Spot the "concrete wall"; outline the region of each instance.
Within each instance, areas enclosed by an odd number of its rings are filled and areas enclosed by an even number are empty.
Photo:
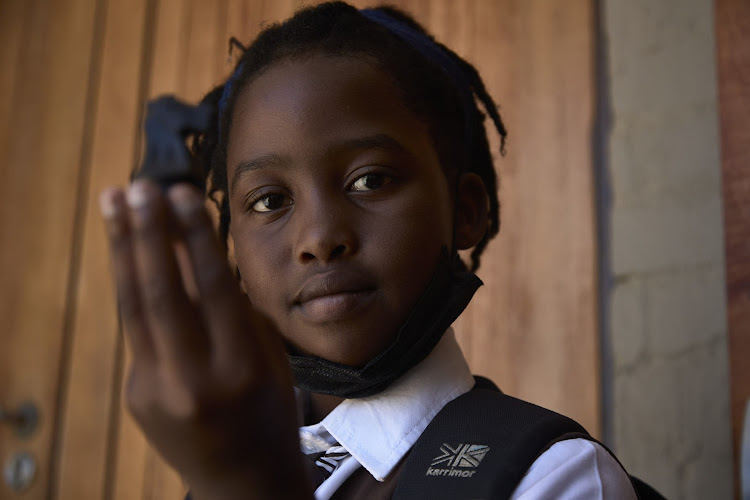
[[[601,4],[605,53],[610,119],[604,155],[612,196],[608,222],[611,282],[608,322],[612,357],[610,438],[618,456],[630,472],[649,481],[670,498],[699,499],[732,497],[732,481],[724,278],[723,229],[721,211],[713,0],[603,0]]]

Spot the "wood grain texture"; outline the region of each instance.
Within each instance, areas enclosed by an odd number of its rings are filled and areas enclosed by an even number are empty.
[[[728,316],[728,335],[730,367],[731,401],[733,440],[735,448],[735,464],[739,467],[739,454],[745,406],[750,399],[750,127],[747,122],[750,115],[750,2],[743,0],[715,0],[715,12],[722,163]],[[736,492],[740,491],[736,467]]]
[[[118,420],[112,418],[117,398],[111,397],[112,391],[119,393],[120,382],[117,371],[117,357],[121,352],[113,286],[109,279],[109,266],[105,235],[98,208],[98,194],[104,187],[124,182],[135,163],[134,146],[139,129],[140,109],[139,81],[142,70],[142,48],[146,26],[147,5],[145,0],[126,2],[109,1],[100,18],[104,32],[99,53],[99,73],[95,83],[95,115],[89,162],[82,175],[87,175],[86,187],[80,202],[84,205],[81,260],[78,276],[70,277],[78,280],[68,387],[65,399],[60,452],[55,458],[58,462],[58,482],[55,486],[57,498],[102,498],[109,487],[106,483],[108,468],[113,466],[113,454],[110,437]]]
[[[138,98],[144,101],[136,105],[141,113],[146,99],[167,93],[179,95],[184,89],[185,67],[188,56],[187,45],[191,32],[192,2],[188,0],[163,0],[151,3],[151,8],[148,12],[146,42],[141,57],[142,70],[139,83],[140,91]],[[121,405],[118,418],[117,443],[112,481],[112,498],[118,500],[164,498],[178,498],[185,493],[180,480],[174,471],[163,466],[161,459],[149,445],[126,409]],[[140,160],[139,156],[142,152],[142,137],[137,141],[138,149],[132,159],[135,166]],[[126,373],[129,359],[125,359]],[[161,497],[157,492],[165,492]],[[118,183],[123,183],[124,177]]]
[[[15,69],[9,70],[15,79],[12,105],[4,109],[3,121],[9,120],[12,126],[1,128],[5,136],[0,139],[4,164],[0,186],[0,251],[0,317],[3,321],[2,348],[0,352],[0,404],[12,407],[27,399],[35,402],[41,411],[40,427],[32,439],[22,441],[11,434],[5,425],[0,431],[0,455],[5,461],[14,452],[28,450],[37,458],[38,474],[24,498],[45,498],[50,487],[51,450],[54,444],[59,384],[69,317],[67,313],[71,257],[74,245],[76,201],[75,191],[78,184],[88,111],[87,93],[94,33],[94,15],[96,0],[40,1],[28,2],[32,20],[24,23],[23,31],[10,30],[1,36],[23,36]],[[13,498],[3,482],[0,486],[0,498]],[[10,41],[12,47],[19,47],[18,42]]]
[[[12,114],[19,80],[23,45],[26,40],[27,25],[32,22],[33,16],[30,8],[33,3],[22,0],[9,0],[0,3],[0,117],[4,117],[0,122],[0,151],[8,151],[6,141],[11,140],[10,130],[12,130],[14,122]],[[6,162],[0,162],[0,180],[6,167]]]

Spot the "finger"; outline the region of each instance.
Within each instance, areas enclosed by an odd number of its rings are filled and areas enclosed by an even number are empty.
[[[179,271],[183,281],[183,285],[191,302],[197,304],[200,300],[200,296],[196,285],[189,253],[188,252],[183,241],[179,240],[174,245],[175,255]]]
[[[143,309],[157,357],[178,366],[192,366],[200,352],[206,347],[207,343],[203,337],[198,319],[185,291],[175,258],[170,223],[170,213],[158,186],[148,180],[135,180],[127,193],[134,254],[138,280],[138,289]]]
[[[133,354],[136,359],[153,356],[153,347],[143,315],[137,288],[136,271],[133,258],[127,207],[124,194],[119,188],[111,188],[102,192],[100,196],[100,211],[104,221],[109,247],[111,267],[116,289],[118,304],[118,310],[125,334]]]
[[[203,317],[209,328],[215,358],[224,359],[225,355],[235,357],[248,342],[248,330],[252,325],[247,324],[249,316],[244,312],[249,306],[240,294],[238,286],[227,265],[226,254],[218,241],[209,217],[203,205],[203,198],[195,188],[186,184],[179,184],[169,190],[168,197],[191,261],[192,277],[200,297]]]

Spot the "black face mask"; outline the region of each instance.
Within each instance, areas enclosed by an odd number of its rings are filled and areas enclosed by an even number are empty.
[[[394,381],[425,358],[433,349],[447,329],[464,310],[482,282],[475,274],[465,271],[458,255],[450,256],[445,248],[425,293],[421,297],[391,345],[361,368],[356,368],[314,356],[301,354],[288,346],[288,357],[295,380],[295,385],[305,391],[348,398],[361,398],[381,392]]]

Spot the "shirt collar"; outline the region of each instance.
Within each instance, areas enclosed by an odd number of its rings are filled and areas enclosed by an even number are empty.
[[[457,343],[453,331],[449,328],[434,349],[424,360],[407,372],[384,391],[369,397],[345,400],[318,424],[301,428],[300,431],[322,436],[329,435],[348,450],[353,457],[379,481],[383,481],[414,444],[427,426],[444,405],[470,390],[474,384],[469,368]]]

